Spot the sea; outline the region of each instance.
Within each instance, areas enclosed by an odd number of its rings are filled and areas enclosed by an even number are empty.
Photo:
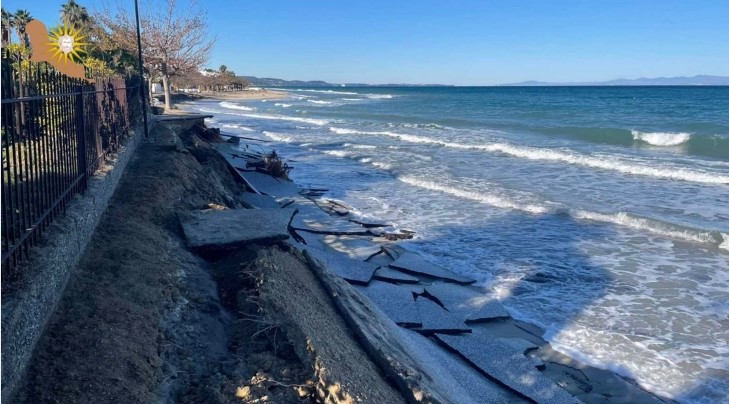
[[[729,87],[375,87],[289,88],[289,98],[252,101],[196,101],[185,108],[214,115],[213,123],[225,134],[265,140],[251,149],[274,150],[291,161],[291,177],[301,185],[329,189],[324,197],[345,202],[360,216],[393,222],[399,228],[417,232],[415,238],[402,244],[434,262],[477,280],[479,285],[495,293],[513,317],[542,327],[553,348],[583,362],[630,377],[647,390],[684,403],[729,402]]]

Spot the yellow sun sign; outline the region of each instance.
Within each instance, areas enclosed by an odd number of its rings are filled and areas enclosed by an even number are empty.
[[[74,25],[70,27],[65,24],[52,30],[49,35],[50,42],[48,44],[51,48],[52,58],[58,58],[58,62],[64,59],[67,64],[70,59],[72,62],[81,60],[81,54],[87,53],[83,48],[88,44],[82,41],[86,38]]]

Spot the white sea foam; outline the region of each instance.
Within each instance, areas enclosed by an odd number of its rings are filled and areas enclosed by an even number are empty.
[[[362,101],[365,99],[359,98],[341,98],[341,100],[346,101]]]
[[[479,144],[473,145],[444,141],[422,136],[402,134],[384,131],[376,132],[370,132],[340,128],[329,128],[336,133],[343,134],[359,134],[391,136],[407,142],[440,145],[446,147],[460,149],[482,150],[507,154],[515,157],[533,160],[555,161],[601,169],[621,172],[627,174],[649,176],[657,178],[679,180],[691,182],[715,184],[729,184],[729,175],[725,175],[706,172],[679,167],[658,167],[616,160],[605,157],[592,156],[569,151],[564,151],[545,148],[518,146],[506,143]]]
[[[291,142],[292,138],[283,134],[274,132],[267,131],[263,131],[262,133],[273,140],[276,141],[287,143]]]
[[[254,132],[256,130],[251,128],[237,124],[233,124],[223,123],[219,125],[224,128],[226,128],[237,129],[250,132]]]
[[[316,100],[308,99],[307,102],[323,105],[332,104],[332,102],[320,100]]]
[[[552,338],[545,335],[545,339],[549,340],[554,349],[591,366],[609,370],[623,376],[634,379],[644,388],[656,394],[671,398],[675,397],[686,389],[691,382],[681,370],[672,361],[640,343],[630,340],[625,336],[615,332],[596,330],[588,330],[579,328],[571,329],[567,328],[558,332]],[[619,346],[619,350],[611,349],[611,347]]]
[[[705,172],[679,167],[659,167],[622,162],[612,159],[548,149],[525,147],[497,143],[478,147],[489,151],[500,152],[514,156],[534,160],[544,160],[559,161],[571,164],[583,165],[594,168],[616,171],[628,174],[648,176],[659,178],[679,180],[691,182],[718,184],[729,184],[729,175],[724,175]]]
[[[409,128],[414,128],[418,129],[422,128],[429,129],[452,129],[452,128],[434,123],[420,124],[410,123],[406,123],[401,125],[404,127]],[[398,126],[395,124],[388,124],[388,126]]]
[[[373,145],[354,144],[350,143],[346,143],[342,146],[346,147],[350,147],[356,149],[376,149],[377,147]]]
[[[723,239],[722,243],[718,246],[720,248],[729,251],[729,234],[725,233],[721,233],[721,235]]]
[[[505,197],[466,190],[448,186],[428,180],[407,176],[402,176],[397,179],[407,184],[422,188],[450,194],[458,197],[501,208],[515,209],[529,213],[536,214],[546,213],[549,210],[545,207],[532,204],[522,204]]]
[[[395,96],[388,94],[365,94],[366,97],[372,99],[391,99]]]
[[[291,107],[292,105],[293,104],[280,103],[276,103],[273,105],[285,108]]]
[[[358,93],[354,92],[337,91],[331,90],[324,90],[304,89],[298,89],[294,90],[291,91],[295,91],[307,92],[322,93],[335,94],[350,95],[359,95]]]
[[[247,111],[255,111],[255,108],[245,106],[232,103],[228,102],[220,102],[219,105],[224,108],[240,110]]]
[[[275,120],[279,120],[308,123],[321,126],[328,124],[329,120],[323,119],[307,118],[290,116],[280,115],[256,114],[249,113],[247,114],[238,114],[241,116],[259,119]]]
[[[655,146],[676,146],[687,142],[690,138],[692,134],[683,132],[678,133],[664,132],[642,132],[635,130],[631,130],[633,138]]]
[[[391,170],[393,167],[392,165],[387,163],[375,161],[374,160],[371,164],[376,167],[387,171]]]
[[[397,137],[401,135],[392,132],[382,131],[365,131],[353,129],[334,127],[330,127],[329,130],[335,133],[344,135],[351,134],[358,134],[380,136],[388,136]]]
[[[339,150],[325,150],[327,151],[323,151],[323,153],[329,155],[342,158],[352,156],[352,153],[347,151]]]
[[[651,219],[634,216],[626,212],[610,213],[599,213],[576,209],[569,212],[571,216],[580,219],[611,223],[626,227],[649,232],[658,235],[690,242],[705,243],[716,245],[720,245],[726,241],[719,232],[710,232],[701,230],[685,228]]]

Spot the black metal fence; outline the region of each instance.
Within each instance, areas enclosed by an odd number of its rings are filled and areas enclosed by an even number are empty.
[[[2,108],[1,112],[2,150],[2,220],[1,224],[2,248],[2,283],[17,275],[27,260],[32,246],[36,244],[53,219],[63,212],[73,196],[86,190],[89,177],[98,169],[106,154],[116,152],[122,140],[130,135],[131,126],[141,118],[140,82],[138,77],[96,78],[94,83],[62,75],[48,64],[18,60],[2,55]]]

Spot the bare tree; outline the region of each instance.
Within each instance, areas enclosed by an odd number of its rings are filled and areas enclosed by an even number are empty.
[[[193,70],[198,70],[208,59],[215,40],[208,35],[205,11],[198,9],[193,1],[179,7],[176,0],[149,1],[141,8],[140,22],[142,30],[142,43],[143,57],[150,76],[158,74],[162,79],[165,98],[165,109],[171,109],[170,88],[170,77],[187,73]],[[118,2],[115,13],[106,8],[93,16],[120,46],[126,49],[136,51],[136,24],[131,13]]]

